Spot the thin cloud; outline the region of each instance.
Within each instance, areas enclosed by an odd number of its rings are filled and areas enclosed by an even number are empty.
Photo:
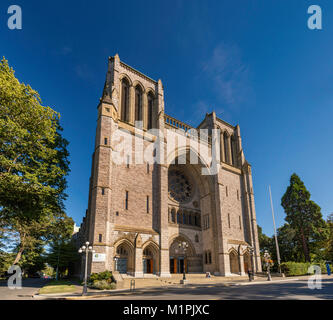
[[[230,107],[238,106],[238,105],[247,99],[252,92],[249,82],[249,71],[247,66],[243,62],[238,47],[224,44],[219,44],[213,51],[212,56],[202,64],[202,69],[207,78],[213,82],[213,88],[216,93],[219,100]]]
[[[75,68],[75,72],[79,78],[86,80],[91,80],[94,76],[94,75],[90,68],[85,64],[81,64],[83,65],[77,65]]]
[[[205,119],[206,113],[210,113],[214,110],[218,117],[224,114],[225,114],[225,110],[221,107],[217,107],[213,106],[206,101],[202,100],[200,100],[193,105],[192,109],[191,118],[188,122],[191,125],[195,127],[200,124],[201,121]]]
[[[66,55],[64,56],[71,54],[73,52],[72,48],[66,46],[62,48],[60,52],[61,55]]]

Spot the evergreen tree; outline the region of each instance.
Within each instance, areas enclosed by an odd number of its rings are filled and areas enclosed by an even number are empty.
[[[306,263],[311,261],[310,252],[314,250],[319,240],[320,242],[328,238],[326,222],[322,219],[321,209],[314,201],[310,200],[310,193],[306,188],[302,180],[295,174],[293,174],[290,179],[290,184],[281,200],[281,204],[285,211],[286,215],[285,219],[293,230],[295,231],[295,235],[297,242],[300,246]]]

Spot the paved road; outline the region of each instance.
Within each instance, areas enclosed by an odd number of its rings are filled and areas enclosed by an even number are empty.
[[[195,285],[184,288],[164,288],[152,289],[134,293],[125,293],[109,297],[99,298],[102,300],[162,300],[235,300],[243,299],[266,300],[284,299],[282,300],[312,300],[333,299],[333,275],[331,278],[325,277],[322,281],[322,289],[317,289],[313,290],[309,289],[307,279],[303,279],[276,283],[229,286],[209,285]]]
[[[17,289],[13,290],[10,290],[7,286],[7,282],[5,281],[1,281],[0,284],[0,300],[33,300],[32,295],[35,293],[42,287],[46,284],[48,280],[47,280],[36,278],[32,279],[24,279],[22,282],[22,289],[18,290]]]

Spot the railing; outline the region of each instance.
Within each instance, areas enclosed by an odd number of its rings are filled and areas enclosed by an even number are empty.
[[[179,129],[184,131],[186,137],[197,140],[199,136],[202,143],[205,137],[207,139],[209,144],[211,144],[211,137],[209,134],[208,137],[203,134],[203,132],[185,123],[165,114],[164,113],[165,123],[166,125],[175,129]]]
[[[181,129],[185,131],[186,132],[190,130],[190,129],[194,129],[194,128],[172,117],[165,114],[164,116],[165,118],[165,124],[166,124],[177,129]]]

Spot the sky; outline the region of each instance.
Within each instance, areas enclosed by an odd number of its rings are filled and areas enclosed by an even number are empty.
[[[79,226],[88,204],[88,191],[97,116],[97,106],[102,93],[107,67],[107,58],[118,53],[122,61],[156,80],[161,79],[164,87],[166,113],[196,127],[208,112],[215,111],[220,118],[234,125],[240,125],[245,156],[252,165],[257,221],[267,235],[274,234],[268,189],[271,184],[277,226],[284,225],[285,214],[280,203],[292,173],[298,173],[310,192],[312,199],[321,206],[324,218],[333,211],[332,127],[333,111],[333,2],[329,0],[268,0],[198,1],[194,0],[94,1],[36,1],[2,0],[0,4],[0,56],[4,56],[14,69],[19,80],[30,85],[40,93],[44,104],[60,112],[64,135],[69,142],[71,172],[68,179],[66,210]],[[22,8],[22,30],[11,30],[7,27],[8,7],[15,4]],[[322,8],[322,30],[309,30],[308,25],[308,7],[314,4]]]

